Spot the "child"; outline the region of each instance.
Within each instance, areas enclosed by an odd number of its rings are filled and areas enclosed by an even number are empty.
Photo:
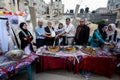
[[[56,40],[56,45],[64,45],[65,43],[65,35],[62,36],[57,39]],[[59,28],[55,30],[56,34],[58,34],[65,30],[65,29],[62,23],[59,23],[58,27]]]

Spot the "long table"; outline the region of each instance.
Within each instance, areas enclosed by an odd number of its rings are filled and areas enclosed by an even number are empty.
[[[106,76],[110,78],[111,78],[114,71],[116,67],[116,63],[115,60],[116,58],[112,56],[107,52],[106,52],[99,48],[96,48],[97,52],[99,52],[98,54],[94,55],[89,55],[84,53],[80,50],[78,50],[72,53],[69,53],[69,54],[63,51],[64,52],[60,51],[56,53],[51,54],[53,55],[44,55],[46,53],[44,52],[49,53],[47,49],[45,48],[41,48],[43,49],[37,52],[37,53],[39,56],[39,62],[37,68],[37,73],[39,72],[48,70],[53,69],[66,69],[70,71],[72,71],[73,69],[74,73],[77,73],[82,69],[92,72]],[[43,52],[44,54],[42,54]]]
[[[31,70],[30,64],[38,57],[36,54],[32,53],[30,54],[24,55],[24,58],[21,59],[17,61],[12,61],[10,60],[5,56],[4,55],[0,56],[0,80],[5,80],[16,74],[20,72],[22,72],[22,70],[26,68],[27,71],[28,69],[29,73],[29,80],[33,80],[31,79],[32,77],[31,73],[32,75]]]
[[[82,61],[81,59],[81,63],[76,65],[78,67],[75,69],[79,69],[75,71],[77,72],[76,73],[81,69],[82,69],[92,72],[106,76],[110,78],[111,78],[113,74],[117,64],[116,61],[116,57],[115,57],[111,55],[109,54],[111,53],[101,50],[103,49],[98,48],[97,51],[99,51],[99,53],[95,55],[91,55],[83,56]]]
[[[76,70],[76,74],[80,69],[82,69],[92,72],[106,76],[110,78],[111,78],[113,74],[116,67],[116,65],[115,61],[111,58],[97,57],[85,57],[87,58],[83,58],[80,64],[77,65],[78,68],[75,68],[79,70]]]

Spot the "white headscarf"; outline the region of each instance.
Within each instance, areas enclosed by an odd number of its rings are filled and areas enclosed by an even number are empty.
[[[107,35],[109,36],[114,34],[116,27],[116,25],[112,23],[108,25],[108,27],[111,26],[112,30],[112,31],[107,30]]]
[[[110,41],[108,42],[114,42],[114,36],[116,27],[115,24],[112,23],[108,25],[108,27],[111,26],[112,30],[112,31],[107,30],[107,39],[105,39]],[[111,40],[109,40],[109,38],[111,35]]]

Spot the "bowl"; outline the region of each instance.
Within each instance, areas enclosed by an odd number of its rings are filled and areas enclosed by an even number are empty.
[[[24,53],[24,51],[23,50],[15,49],[17,50],[12,50],[8,51],[5,55],[8,59],[13,60],[17,60],[21,59]]]

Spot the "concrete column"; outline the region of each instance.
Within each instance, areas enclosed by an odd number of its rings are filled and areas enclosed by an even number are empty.
[[[18,0],[15,0],[15,6],[14,9],[16,13],[18,10],[18,3],[17,5]]]
[[[33,33],[35,31],[36,23],[36,15],[34,7],[30,7],[29,5],[30,15],[31,19],[33,28]]]

